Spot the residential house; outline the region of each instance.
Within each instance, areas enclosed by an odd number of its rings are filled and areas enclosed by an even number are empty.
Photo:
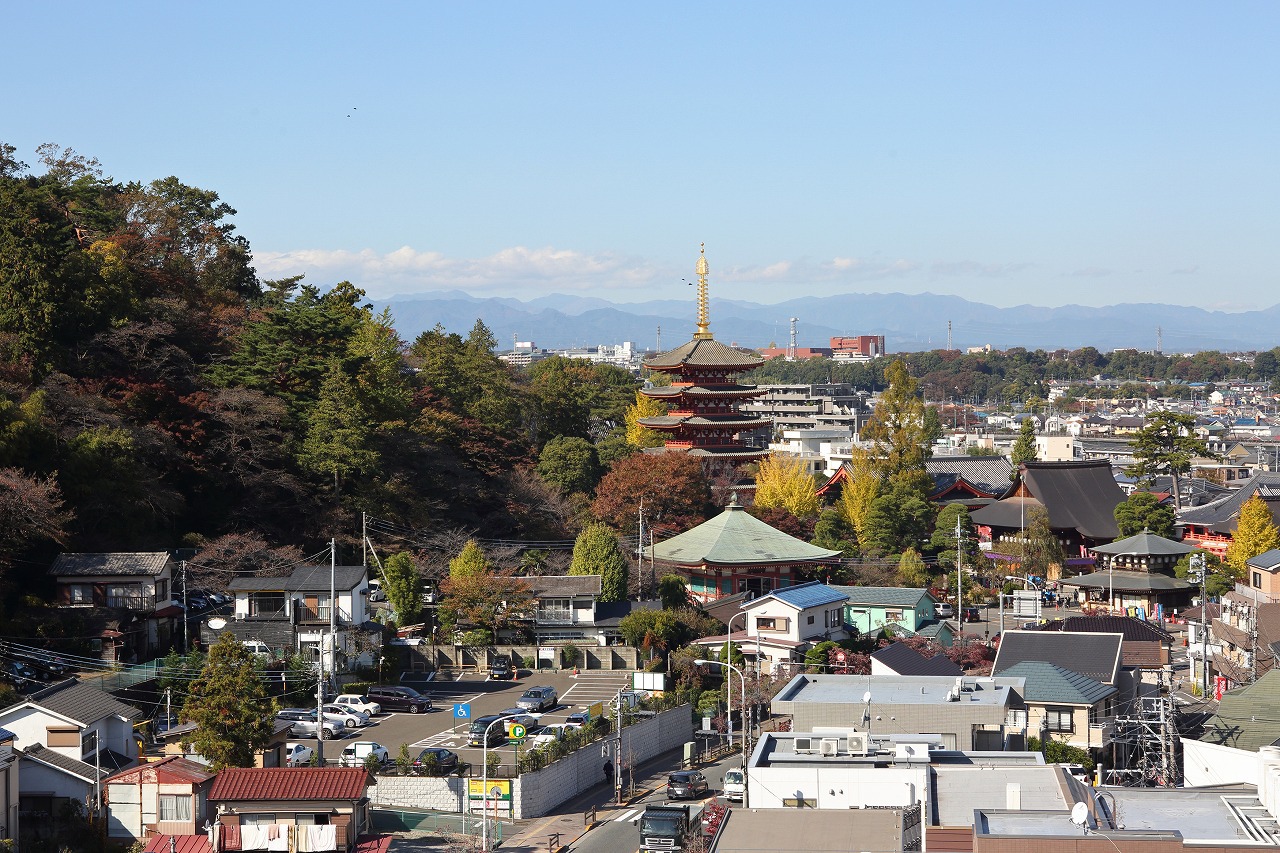
[[[319,661],[322,645],[328,649],[327,635],[332,621],[335,634],[335,660],[330,661],[327,655],[324,663],[338,670],[357,663],[371,664],[376,656],[381,636],[380,627],[369,622],[367,569],[362,566],[299,566],[286,577],[238,577],[229,584],[229,592],[235,597],[231,619],[208,620],[201,627],[201,641],[211,645],[222,631],[229,631],[241,641],[258,640],[282,656],[298,652]],[[331,588],[337,599],[331,615]]]
[[[1219,616],[1210,623],[1209,649],[1212,671],[1226,678],[1229,688],[1249,683],[1273,668],[1275,655],[1280,648],[1280,603],[1270,601],[1258,591],[1243,584],[1237,584],[1235,589],[1221,597]],[[1198,654],[1200,649],[1192,649],[1193,653]]]
[[[914,675],[947,676],[955,677],[963,675],[963,669],[941,653],[927,658],[905,643],[895,642],[878,650],[870,655],[871,675],[894,675],[907,676]]]
[[[284,752],[287,743],[292,737],[292,723],[288,721],[276,720],[272,734],[263,748],[254,754],[254,766],[259,768],[286,767]],[[156,737],[162,752],[166,757],[181,757],[201,765],[207,765],[209,761],[193,749],[183,750],[182,740],[196,730],[196,724],[188,722],[170,728]]]
[[[103,780],[102,787],[108,838],[141,840],[155,834],[170,835],[195,835],[207,820],[207,798],[214,776],[204,766],[180,757],[167,757],[160,760],[116,773]]]
[[[166,653],[179,638],[185,612],[173,600],[173,562],[168,552],[140,552],[136,553],[65,553],[57,556],[48,572],[56,582],[55,602],[58,607],[82,608],[90,611],[85,622],[93,638],[92,643],[104,661],[129,663],[156,658]]]
[[[1161,672],[1171,663],[1172,635],[1157,623],[1129,616],[1109,615],[1091,615],[1087,616],[1069,616],[1063,619],[1050,621],[1040,627],[1039,631],[1059,631],[1067,633],[1086,633],[1121,634],[1122,667],[1140,671],[1145,679],[1152,674]]]
[[[564,575],[560,576],[533,576],[526,578],[534,599],[532,618],[526,625],[534,634],[536,643],[569,641],[604,646],[604,636],[596,623],[597,602],[601,592],[602,580],[600,575]]]
[[[103,767],[112,772],[132,765],[138,758],[138,749],[134,734],[134,723],[143,717],[137,708],[120,701],[98,687],[69,679],[30,694],[17,703],[0,711],[0,726],[16,735],[15,747],[27,753],[34,744],[69,759]]]
[[[867,733],[871,739],[929,733],[947,750],[1016,751],[1025,748],[1026,704],[1023,698],[1024,680],[1019,677],[981,677],[815,674],[798,674],[771,700],[771,711],[776,715],[791,715],[793,733],[837,729]]]
[[[1272,549],[1246,561],[1248,586],[1259,594],[1264,601],[1280,601],[1280,549]]]
[[[80,831],[85,827],[68,819],[71,815],[83,815],[90,812],[98,787],[111,771],[89,762],[81,761],[38,743],[32,743],[19,752],[21,788],[19,792],[20,846],[30,848],[35,841],[42,847],[60,840],[74,840],[68,837]]]
[[[216,851],[277,849],[268,845],[272,840],[287,839],[285,850],[334,851],[355,851],[357,838],[371,830],[369,787],[377,782],[364,768],[304,767],[300,768],[227,768],[218,773],[209,794],[209,808],[217,817]]]
[[[1047,730],[1072,745],[1097,748],[1109,745],[1115,716],[1130,712],[1140,691],[1140,673],[1123,665],[1123,635],[1116,633],[1073,633],[1016,630],[1003,632],[992,671],[997,676],[1018,675],[1027,679],[1028,732]]]
[[[843,613],[846,595],[836,588],[815,581],[784,588],[748,601],[741,609],[741,617],[745,623],[743,631],[695,640],[695,644],[716,652],[729,640],[737,644],[743,655],[765,671],[774,671],[779,665],[803,660],[805,652],[818,643],[828,640],[842,640],[849,636],[844,626]]]
[[[20,765],[19,754],[15,747],[17,736],[12,732],[0,727],[0,811],[0,840],[17,840],[20,835]]]
[[[832,585],[832,589],[842,592],[847,598],[844,608],[844,621],[862,635],[876,635],[886,628],[900,626],[913,633],[936,621],[935,607],[938,602],[927,589],[917,588],[879,587]]]

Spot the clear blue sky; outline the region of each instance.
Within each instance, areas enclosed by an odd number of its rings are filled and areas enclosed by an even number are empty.
[[[375,297],[450,289],[527,298],[553,292],[595,294],[621,303],[691,295],[683,285],[705,240],[714,296],[774,302],[797,295],[888,291],[945,293],[999,305],[1155,301],[1238,310],[1279,304],[1280,4],[1160,2],[960,3],[557,3],[99,2],[18,2],[7,8],[0,134],[38,172],[35,145],[52,141],[100,159],[109,176],[147,181],[173,174],[227,200],[265,278],[301,273],[322,286],[347,277]]]

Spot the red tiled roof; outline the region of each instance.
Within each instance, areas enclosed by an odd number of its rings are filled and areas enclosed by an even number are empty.
[[[300,768],[227,768],[218,773],[208,797],[210,801],[294,800],[357,800],[365,796],[366,787],[374,781],[363,768],[304,767]]]
[[[212,853],[212,847],[206,834],[202,833],[193,835],[178,835],[174,836],[160,835],[150,837],[144,849],[145,853],[170,853],[170,838],[172,837],[175,841],[174,853]]]

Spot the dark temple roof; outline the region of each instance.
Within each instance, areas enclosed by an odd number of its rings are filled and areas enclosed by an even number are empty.
[[[1217,532],[1234,533],[1241,507],[1250,498],[1256,494],[1266,501],[1273,517],[1273,521],[1280,520],[1280,472],[1258,472],[1239,488],[1221,500],[1184,510],[1178,519],[1179,523],[1203,526]]]
[[[1019,508],[1025,502],[1016,497],[1019,487],[1024,484],[1032,499],[1048,510],[1050,525],[1054,530],[1073,529],[1085,537],[1102,540],[1114,540],[1120,533],[1114,517],[1114,508],[1125,500],[1125,496],[1112,475],[1110,463],[1101,460],[1078,462],[1027,462],[1022,465],[1015,480],[996,503],[975,510],[971,516],[974,523],[1017,529],[1026,515]]]
[[[759,366],[765,360],[755,355],[742,352],[713,339],[702,339],[696,338],[668,352],[658,354],[644,362],[644,366],[651,369],[674,369],[683,366],[724,367],[747,369]]]

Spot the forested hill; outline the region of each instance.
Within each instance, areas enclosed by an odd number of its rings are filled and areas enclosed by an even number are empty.
[[[361,289],[349,283],[257,280],[249,243],[228,221],[236,212],[213,193],[170,178],[145,184],[106,178],[97,162],[52,146],[41,148],[44,171],[29,169],[8,145],[0,146],[0,564],[8,578],[40,576],[57,550],[162,550],[209,543],[268,558],[318,550],[331,536],[356,547],[362,510],[404,528],[440,530],[462,527],[490,537],[571,537],[552,491],[524,467],[556,435],[604,438],[619,424],[636,385],[625,371],[554,360],[518,376],[492,355],[495,341],[481,322],[466,336],[426,330],[411,342],[401,342],[387,313],[374,314]]]

